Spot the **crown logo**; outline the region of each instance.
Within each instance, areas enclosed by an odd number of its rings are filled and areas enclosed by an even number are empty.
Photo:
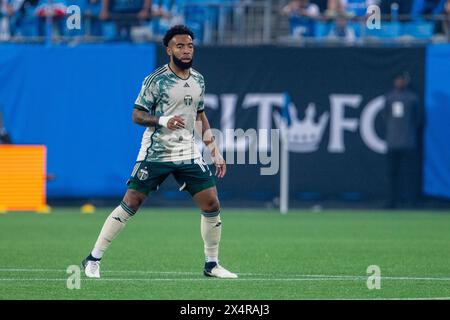
[[[288,109],[291,122],[290,126],[287,128],[288,132],[288,137],[289,151],[296,152],[313,152],[317,150],[321,141],[329,116],[328,112],[324,112],[320,117],[318,123],[314,122],[316,114],[316,108],[314,104],[310,103],[305,111],[305,116],[302,122],[297,118],[297,110],[294,104],[290,102]],[[280,113],[276,112],[274,115],[275,124],[280,130],[285,124],[284,120]]]

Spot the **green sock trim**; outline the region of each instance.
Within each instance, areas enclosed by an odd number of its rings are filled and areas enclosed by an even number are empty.
[[[122,200],[120,204],[123,209],[131,216],[133,216],[136,212],[127,206],[125,202],[123,201]]]
[[[205,217],[215,217],[219,215],[220,214],[220,210],[213,212],[203,212],[202,210],[201,214]]]

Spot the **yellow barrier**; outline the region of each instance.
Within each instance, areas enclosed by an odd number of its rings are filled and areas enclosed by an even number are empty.
[[[46,146],[10,145],[0,145],[0,211],[31,211],[44,212],[49,210],[46,204]]]

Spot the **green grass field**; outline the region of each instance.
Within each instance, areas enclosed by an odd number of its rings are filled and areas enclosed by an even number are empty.
[[[102,279],[88,279],[82,274],[81,289],[69,290],[66,285],[68,275],[65,271],[69,265],[78,265],[90,250],[110,209],[102,209],[93,214],[82,214],[76,209],[54,209],[51,214],[19,213],[0,214],[0,299],[239,299],[361,299],[450,298],[450,212],[374,211],[324,211],[316,213],[306,210],[293,211],[286,215],[281,215],[275,211],[257,210],[222,210],[223,228],[220,257],[222,265],[241,276],[235,280],[223,280],[207,278],[202,275],[203,259],[203,244],[200,236],[199,213],[194,209],[148,209],[140,211],[113,243],[102,260]],[[381,289],[368,290],[367,285],[367,268],[371,265],[378,265],[381,270]]]

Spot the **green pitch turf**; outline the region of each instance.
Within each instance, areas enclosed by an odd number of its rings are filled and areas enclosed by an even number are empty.
[[[203,253],[198,211],[194,209],[146,209],[137,214],[113,243],[102,260],[102,279],[87,279],[82,272],[80,289],[68,290],[66,268],[71,265],[78,265],[89,252],[110,209],[102,209],[91,215],[83,214],[74,209],[54,209],[51,214],[19,213],[0,214],[0,299],[274,299],[364,299],[443,298],[450,297],[450,212],[324,211],[316,213],[306,210],[292,211],[287,215],[281,215],[275,211],[255,210],[230,210],[225,208],[222,214],[223,226],[220,256],[222,265],[240,275],[238,280],[223,280],[207,278],[202,275]],[[367,285],[367,267],[375,264],[381,268],[381,289],[368,290]]]

